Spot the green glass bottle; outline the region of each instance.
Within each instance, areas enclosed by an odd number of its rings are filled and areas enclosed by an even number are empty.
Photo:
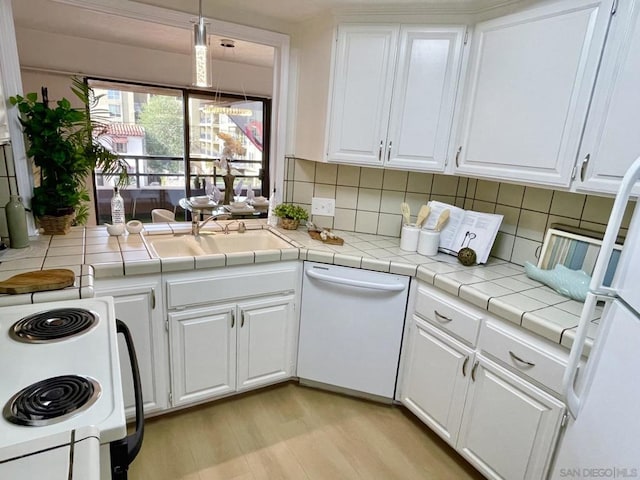
[[[25,248],[29,246],[29,241],[25,209],[22,203],[21,197],[17,195],[10,195],[10,200],[5,206],[5,211],[8,229],[9,230],[10,248]]]

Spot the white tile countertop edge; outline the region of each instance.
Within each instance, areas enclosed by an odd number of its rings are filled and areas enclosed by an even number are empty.
[[[31,246],[22,250],[10,250],[0,257],[0,281],[16,274],[37,269],[56,268],[70,268],[77,276],[73,286],[60,290],[18,295],[0,295],[0,306],[92,297],[94,279],[199,269],[220,268],[226,266],[299,259],[412,276],[473,304],[551,341],[570,348],[578,323],[581,304],[563,297],[540,283],[526,277],[523,267],[493,258],[484,265],[469,267],[462,266],[455,257],[441,254],[431,258],[399,249],[399,238],[353,232],[335,231],[346,242],[342,246],[326,244],[311,238],[304,228],[292,231],[268,227],[263,219],[245,221],[248,229],[269,229],[291,244],[291,248],[241,253],[208,255],[196,257],[153,258],[140,236],[169,233],[190,234],[191,224],[187,222],[158,224],[145,224],[143,233],[109,237],[104,226],[92,227],[74,227],[69,235],[52,237],[42,235],[31,239]],[[218,225],[204,229],[213,232],[221,229]]]

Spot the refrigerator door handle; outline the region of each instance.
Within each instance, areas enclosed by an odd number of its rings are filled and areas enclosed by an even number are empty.
[[[575,386],[576,378],[580,361],[584,348],[589,326],[593,317],[593,312],[597,304],[598,296],[589,292],[586,297],[575,338],[572,345],[567,365],[563,379],[563,391],[566,405],[571,416],[575,419],[579,413],[582,403],[582,399],[576,390]]]
[[[627,171],[623,178],[613,206],[597,260],[594,268],[590,285],[590,290],[597,293],[606,294],[615,294],[615,290],[611,288],[603,286],[603,283],[614,247],[631,192],[635,184],[640,178],[640,157],[638,157]]]

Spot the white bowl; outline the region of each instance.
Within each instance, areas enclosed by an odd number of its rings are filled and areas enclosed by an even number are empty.
[[[112,236],[116,236],[124,234],[125,230],[125,224],[116,224],[112,225],[110,224],[106,224],[108,234]]]
[[[200,196],[196,197],[191,197],[190,202],[193,205],[208,205],[211,201],[209,197],[207,196]]]
[[[126,223],[126,230],[131,234],[136,234],[141,232],[143,228],[143,223],[137,220],[132,220]]]

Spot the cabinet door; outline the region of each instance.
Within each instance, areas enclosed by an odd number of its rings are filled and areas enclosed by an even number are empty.
[[[465,97],[459,152],[456,158],[456,173],[488,178],[511,180],[554,186],[568,186],[575,161],[609,18],[613,0],[565,0],[478,24],[475,30]]]
[[[239,323],[237,337],[238,346],[237,363],[237,380],[238,390],[242,390],[287,379],[292,376],[295,363],[295,340],[297,333],[295,326],[294,304],[292,295],[278,298],[267,299],[257,302],[243,303],[238,306],[239,316]]]
[[[516,480],[545,478],[556,441],[565,407],[561,402],[478,354],[472,370],[472,379],[464,411],[457,449],[462,455],[488,478]]]
[[[575,188],[580,191],[616,193],[623,175],[631,164],[640,154],[640,136],[637,131],[640,120],[640,96],[637,89],[640,81],[640,1],[620,2],[617,14],[613,17],[610,31],[597,80],[592,103],[579,156]],[[634,190],[636,195],[640,194],[640,184]]]
[[[398,26],[339,25],[337,43],[333,75],[333,85],[329,117],[327,156],[327,161],[382,166],[384,143],[386,138],[398,33]]]
[[[222,305],[216,307],[169,314],[173,405],[178,406],[214,397],[235,391],[236,353],[236,326],[235,305]]]
[[[128,326],[132,334],[141,377],[145,414],[163,410],[168,406],[169,383],[167,345],[160,294],[159,281],[134,279],[136,284],[126,288],[129,279],[119,279],[117,289],[100,282],[96,287],[96,296],[107,295],[114,297],[116,317]],[[118,342],[124,398],[127,417],[135,417],[133,385],[130,362],[124,339],[119,335]]]
[[[409,334],[408,356],[404,365],[405,370],[401,387],[401,402],[450,444],[455,447],[459,430],[473,357],[473,351],[430,325],[414,316],[412,330]]]
[[[456,92],[462,59],[463,42],[465,33],[465,27],[402,27],[400,31],[398,65],[394,83],[385,159],[385,166],[415,170],[444,171],[449,146]]]

